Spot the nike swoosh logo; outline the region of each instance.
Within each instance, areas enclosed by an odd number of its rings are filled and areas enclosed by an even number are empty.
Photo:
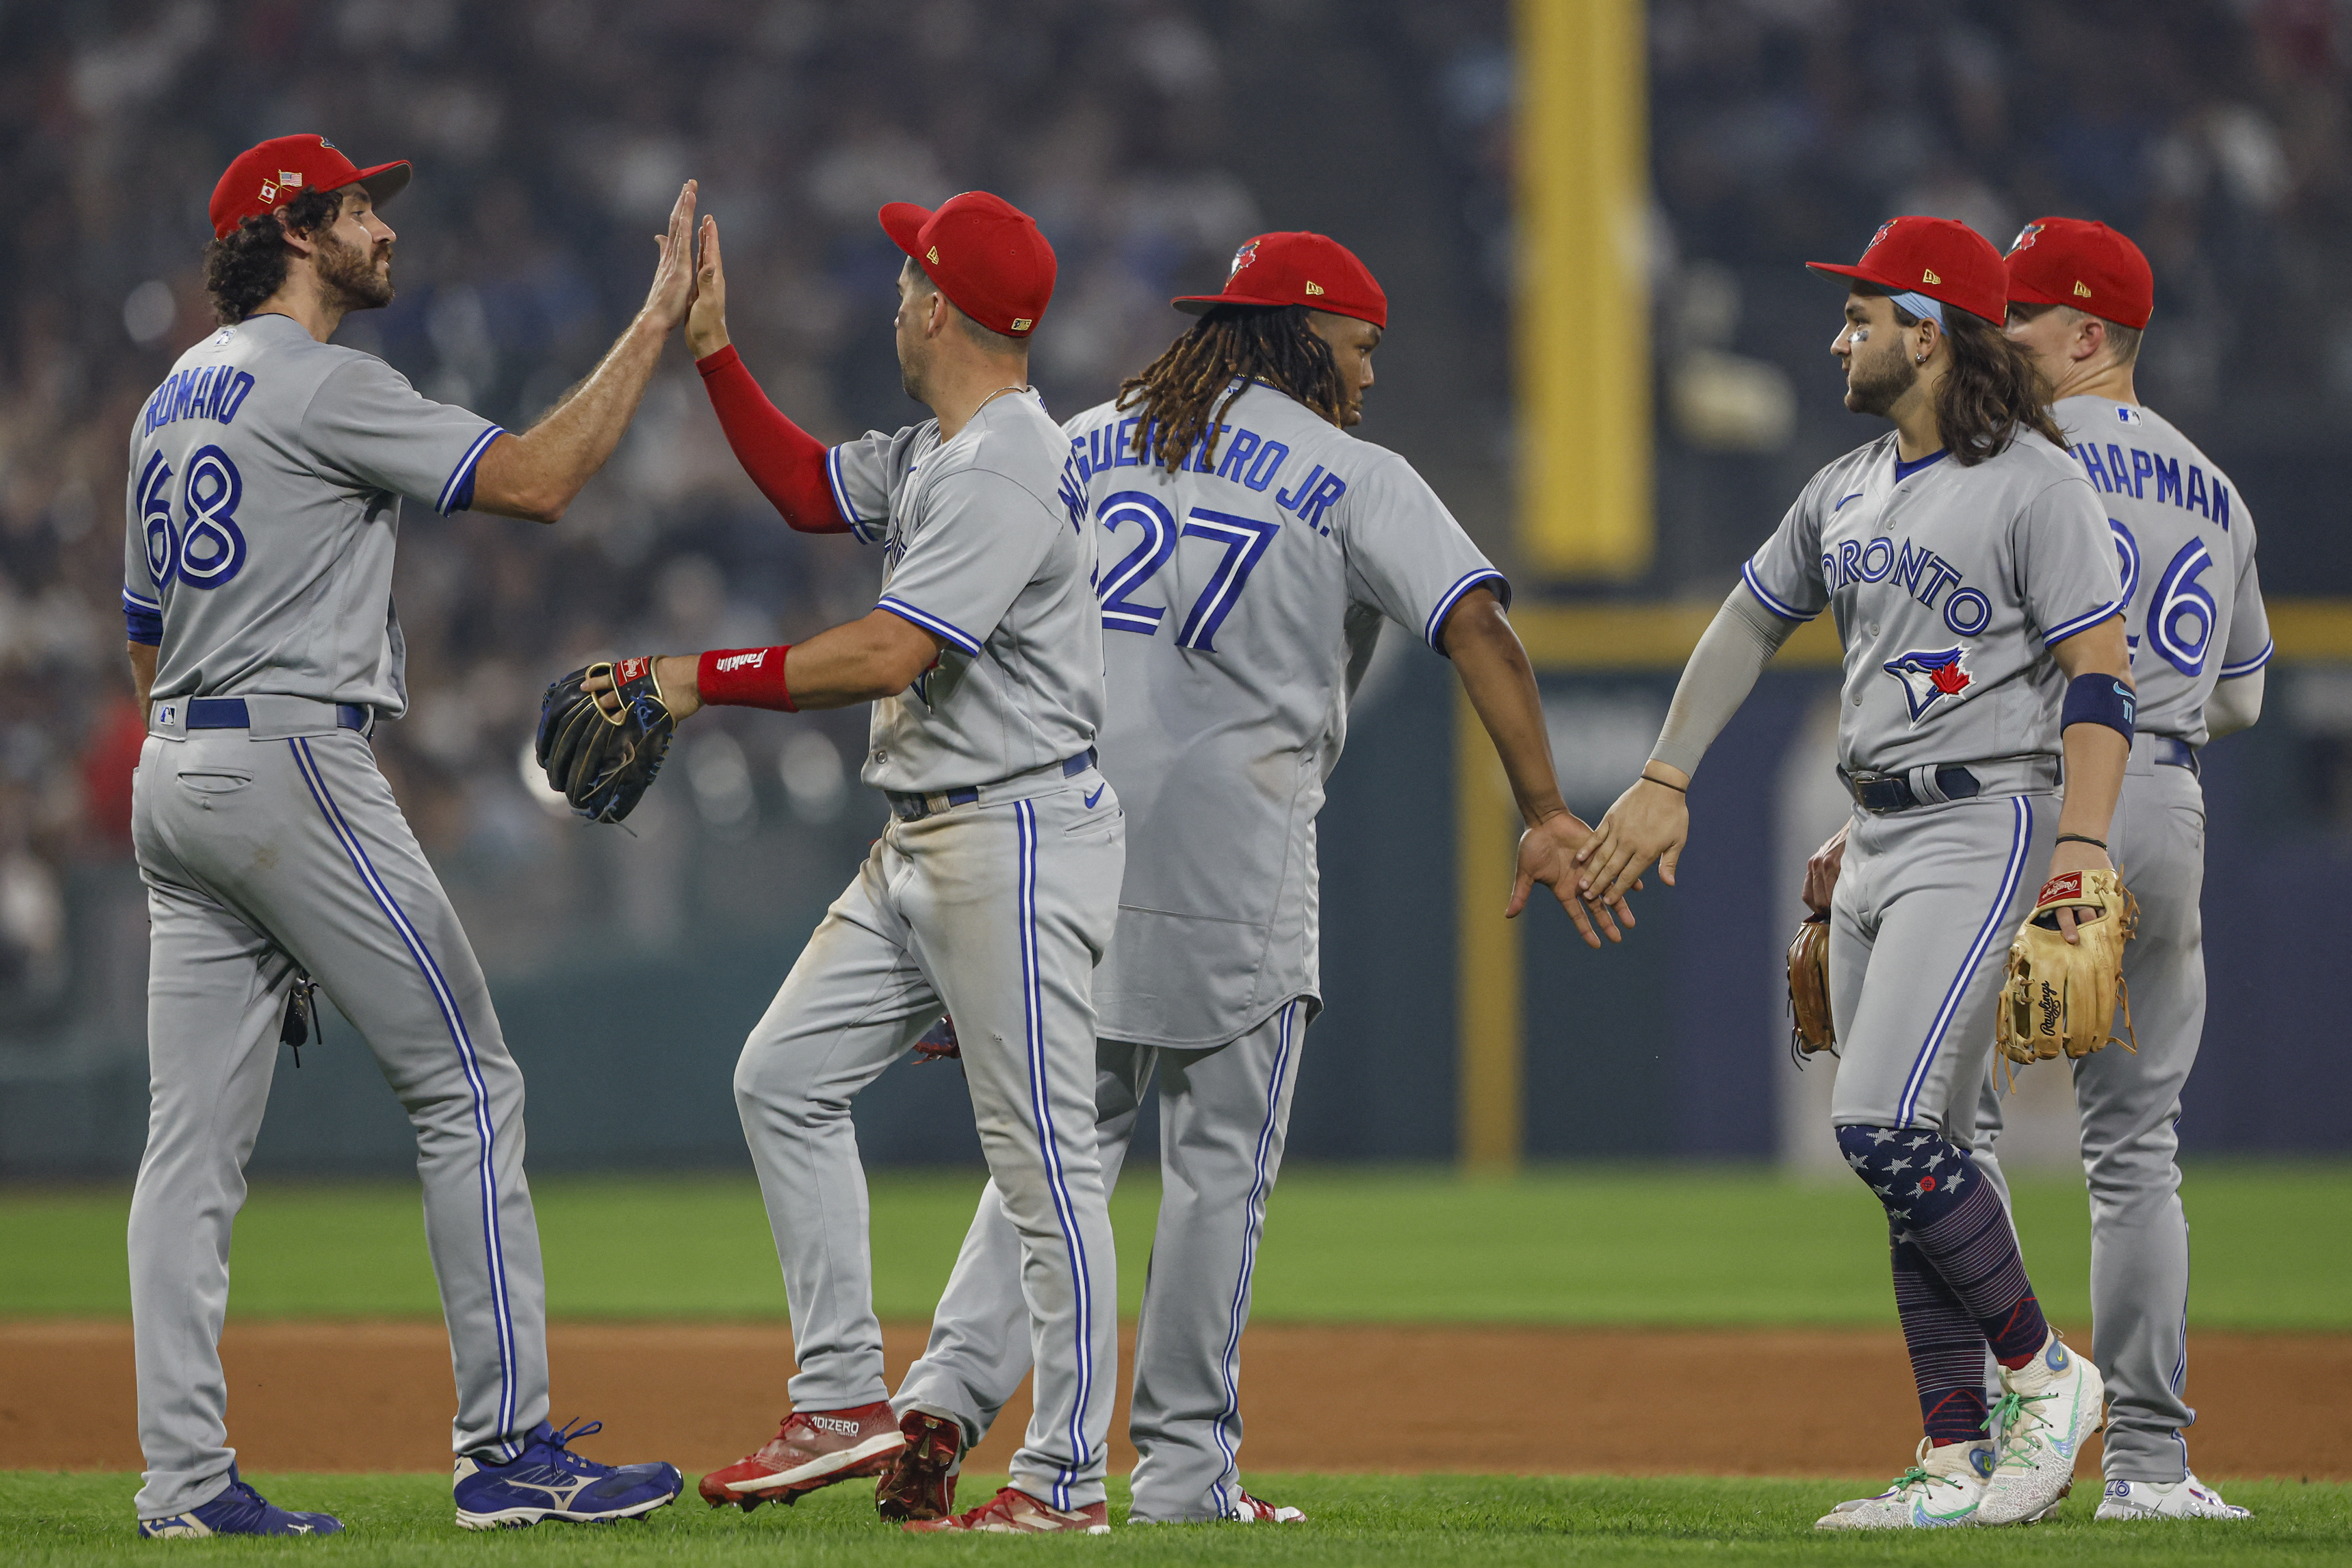
[[[1089,810],[1093,809],[1106,789],[1108,785],[1098,785],[1095,791],[1084,797],[1085,807]]]

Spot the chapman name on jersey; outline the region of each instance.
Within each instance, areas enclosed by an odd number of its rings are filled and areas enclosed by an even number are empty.
[[[2221,470],[2168,420],[2146,407],[2084,395],[2062,400],[2053,410],[2087,478],[2101,494],[2118,558],[2137,699],[2137,728],[2201,745],[2209,739],[2204,709],[2218,681],[2253,674],[2268,664],[2273,649],[2256,571],[2254,523]]]

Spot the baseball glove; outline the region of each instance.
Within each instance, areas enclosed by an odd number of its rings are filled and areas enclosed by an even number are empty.
[[[2064,1056],[2079,1059],[2109,1043],[2119,1013],[2126,1037],[2131,1036],[2127,994],[2120,967],[2125,945],[2137,932],[2137,904],[2114,870],[2095,870],[2053,876],[2042,887],[2034,911],[2019,930],[2008,960],[1997,1017],[1996,1044],[2009,1062],[2021,1064]],[[2057,927],[2056,911],[2076,910],[2076,942],[2069,944]]]
[[[1827,972],[1829,943],[1828,915],[1824,912],[1810,915],[1801,925],[1788,950],[1788,972],[1791,1020],[1791,1056],[1801,1066],[1806,1056],[1833,1048],[1835,1044]]]
[[[550,783],[582,815],[595,822],[616,823],[628,816],[654,781],[671,742],[676,723],[655,678],[651,658],[631,658],[616,664],[604,661],[568,674],[545,689],[535,753]],[[619,710],[608,712],[584,684],[599,673],[612,679]]]

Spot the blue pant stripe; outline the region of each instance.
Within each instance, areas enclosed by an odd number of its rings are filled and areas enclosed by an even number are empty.
[[[1034,801],[1015,802],[1019,852],[1017,880],[1026,1041],[1032,1087],[1033,1111],[1055,1213],[1073,1267],[1076,1312],[1076,1386],[1067,1435],[1072,1457],[1053,1483],[1052,1505],[1066,1510],[1070,1505],[1071,1486],[1090,1453],[1085,1436],[1085,1415],[1090,1406],[1095,1377],[1091,1357],[1092,1310],[1087,1254],[1068,1189],[1052,1116],[1046,1070],[1037,944],[1036,894],[1037,830]]]
[[[1946,994],[1907,1079],[1897,1109],[1897,1126],[1910,1126],[1930,1068],[1972,977],[1999,931],[2015,892],[2031,846],[2033,813],[2028,796],[2011,796],[2014,820],[2012,844],[1996,898]]]
[[[1238,1417],[1237,1358],[1255,1256],[1262,1237],[1267,1195],[1271,1182],[1269,1168],[1271,1145],[1279,1130],[1281,1092],[1289,1069],[1298,1001],[1286,1005],[1280,1016],[1277,1054],[1268,1079],[1265,1117],[1254,1156],[1254,1179],[1244,1214],[1244,1246],[1243,1262],[1230,1304],[1228,1335],[1221,1362],[1226,1402],[1215,1426],[1217,1442],[1229,1473],[1237,1471],[1237,1454],[1231,1426]],[[1221,1513],[1231,1517],[1235,1506],[1222,1478],[1213,1490]]]
[[[360,877],[401,938],[435,997],[460,1058],[473,1098],[473,1115],[482,1152],[479,1168],[485,1234],[499,1349],[501,1376],[499,1417],[501,1456],[509,1459],[520,1449],[510,1440],[515,1420],[515,1360],[513,1331],[498,1212],[493,1131],[488,1119],[488,1094],[470,1037],[438,964],[374,868],[356,833],[342,816],[303,737],[289,740],[289,745],[323,816]]]

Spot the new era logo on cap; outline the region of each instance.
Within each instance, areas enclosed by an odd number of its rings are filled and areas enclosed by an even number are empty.
[[[1021,336],[1032,331],[1050,301],[1058,268],[1055,253],[1030,216],[992,193],[970,191],[952,197],[935,211],[909,203],[889,203],[877,215],[886,232],[960,310],[982,326],[1000,334]]]
[[[2144,329],[2153,312],[2153,275],[2146,258],[2130,239],[2103,223],[2052,216],[2025,226],[2006,260],[2008,299],[2018,303],[2072,306],[2124,327]]]
[[[1320,310],[1366,321],[1386,329],[1387,296],[1359,258],[1330,237],[1303,230],[1255,236],[1237,248],[1224,289],[1219,294],[1181,297],[1171,302],[1181,310],[1199,315],[1223,304],[1265,307],[1308,305]]]
[[[383,204],[406,186],[414,171],[404,160],[361,169],[322,135],[302,134],[275,138],[248,149],[234,161],[217,182],[208,207],[216,237],[225,237],[247,218],[273,213],[304,189],[332,191],[354,184],[363,187],[376,204]]]

